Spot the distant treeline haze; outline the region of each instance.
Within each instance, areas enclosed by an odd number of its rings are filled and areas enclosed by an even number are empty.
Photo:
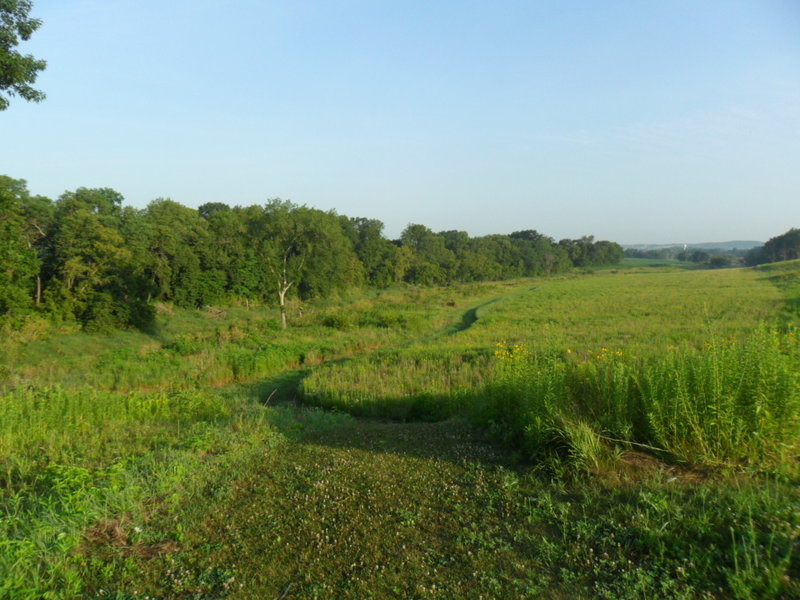
[[[558,242],[531,229],[510,234],[473,237],[462,231],[435,232],[420,224],[409,224],[397,241],[384,238],[382,221],[366,218],[352,218],[275,199],[262,206],[232,207],[222,203],[207,203],[195,210],[168,199],[155,199],[143,211],[124,205],[122,195],[111,189],[80,189],[62,194],[57,200],[29,194],[25,181],[0,175],[0,318],[11,324],[18,317],[37,310],[60,319],[73,320],[92,327],[145,326],[152,320],[154,300],[189,307],[230,300],[270,302],[283,307],[289,298],[311,299],[356,286],[386,287],[401,282],[424,285],[491,280],[556,273],[573,268],[617,263],[624,253],[618,244],[586,237]]]
[[[626,248],[624,252],[625,257],[655,259],[673,259],[681,261],[691,262],[711,268],[718,268],[748,266],[791,260],[800,259],[800,229],[792,228],[785,233],[772,238],[762,245],[748,249],[736,249],[696,248],[682,249],[677,246],[673,247],[653,249],[644,249]]]

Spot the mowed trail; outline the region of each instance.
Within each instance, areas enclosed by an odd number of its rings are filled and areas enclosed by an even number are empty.
[[[179,597],[181,569],[197,580],[197,573],[232,573],[235,579],[219,590],[222,598],[517,598],[539,592],[534,558],[526,555],[525,539],[536,533],[523,514],[525,504],[519,480],[505,453],[478,439],[469,425],[458,421],[431,423],[386,423],[361,420],[305,436],[264,454],[242,477],[226,482],[227,491],[197,505],[196,527],[187,532],[180,553],[191,558],[191,565],[176,566],[174,559],[161,557],[150,561],[148,579],[161,598]]]

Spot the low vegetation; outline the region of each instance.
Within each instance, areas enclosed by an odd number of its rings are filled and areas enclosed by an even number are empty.
[[[639,265],[565,276],[434,288],[399,288],[308,304],[286,304],[291,328],[280,328],[280,310],[241,305],[191,311],[160,304],[152,331],[100,334],[31,326],[3,339],[0,377],[0,598],[509,598],[800,598],[800,499],[797,495],[800,415],[800,352],[797,334],[798,262],[745,270],[701,271]]]

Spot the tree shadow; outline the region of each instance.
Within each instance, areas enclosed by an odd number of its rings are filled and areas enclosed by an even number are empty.
[[[239,384],[238,389],[242,391],[248,396],[256,400],[261,404],[273,406],[289,404],[296,405],[302,403],[302,394],[299,387],[302,381],[311,374],[313,370],[324,366],[342,364],[354,359],[352,357],[343,357],[318,364],[301,366],[297,368],[284,370],[267,377],[261,378],[254,382]]]
[[[305,367],[280,372],[276,374],[242,386],[251,397],[256,398],[262,405],[277,405],[297,402],[299,397],[299,386],[303,379],[311,373],[311,368]]]
[[[789,270],[784,272],[772,273],[759,278],[762,281],[766,280],[777,288],[781,293],[783,297],[783,302],[782,311],[784,321],[791,321],[800,315],[800,271]]]
[[[446,420],[431,422],[414,421],[400,422],[384,421],[375,419],[355,418],[337,427],[310,431],[299,437],[298,442],[310,446],[334,449],[353,449],[370,453],[385,454],[459,464],[477,464],[483,467],[501,467],[511,469],[519,468],[521,464],[517,455],[489,439],[486,434],[463,418],[454,417]]]

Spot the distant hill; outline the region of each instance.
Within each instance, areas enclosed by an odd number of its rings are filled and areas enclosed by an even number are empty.
[[[762,246],[764,242],[748,240],[738,240],[734,241],[699,243],[691,243],[685,244],[681,243],[663,244],[639,244],[621,245],[625,249],[648,250],[655,250],[675,248],[684,248],[682,247],[697,249],[709,249],[732,250],[736,249],[743,250]]]

